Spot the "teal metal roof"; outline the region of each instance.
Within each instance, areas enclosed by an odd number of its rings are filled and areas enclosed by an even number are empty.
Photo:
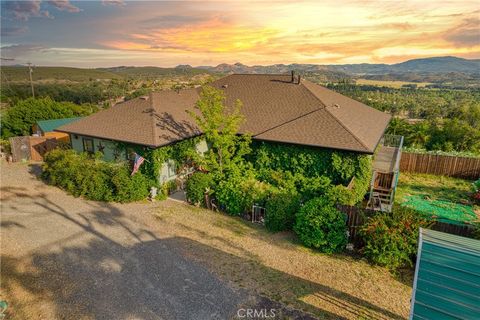
[[[75,117],[73,118],[55,119],[49,120],[45,120],[37,121],[37,124],[40,129],[45,133],[46,132],[51,132],[63,125],[71,123],[76,121],[82,118],[83,117]]]
[[[480,319],[480,241],[427,229],[421,229],[419,242],[418,253],[412,296],[410,319]]]

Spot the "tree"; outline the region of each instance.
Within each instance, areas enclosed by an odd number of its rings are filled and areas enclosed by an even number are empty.
[[[233,106],[230,107],[225,105],[225,95],[223,91],[206,85],[202,90],[200,99],[197,102],[195,108],[200,112],[187,111],[204,134],[206,141],[209,146],[209,150],[205,156],[200,161],[203,167],[212,173],[221,175],[245,164],[244,160],[244,156],[250,152],[250,145],[251,139],[250,135],[246,134],[239,135],[238,131],[245,118],[241,112],[242,104],[240,100],[236,100]]]
[[[98,107],[91,105],[78,105],[68,102],[57,102],[49,98],[42,98],[38,99],[31,98],[21,101],[6,111],[1,120],[1,134],[3,138],[6,138],[17,135],[29,135],[33,124],[40,120],[58,119],[81,116],[85,116],[97,111]]]

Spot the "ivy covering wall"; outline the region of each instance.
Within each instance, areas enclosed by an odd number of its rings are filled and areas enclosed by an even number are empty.
[[[297,184],[297,189],[304,193],[317,191],[328,195],[342,204],[352,205],[362,200],[369,188],[372,171],[372,156],[353,152],[288,144],[254,141],[252,145],[252,153],[248,157],[260,179],[269,181],[281,179],[288,179]]]
[[[164,146],[155,149],[137,145],[122,143],[117,143],[116,146],[119,150],[127,150],[127,154],[130,154],[134,152],[146,159],[140,168],[140,172],[150,179],[158,182],[159,177],[159,173],[163,165],[168,160],[174,160],[177,165],[177,169],[181,170],[184,165],[188,165],[195,166],[197,160],[199,156],[196,150],[196,145],[201,141],[201,137],[195,137]]]

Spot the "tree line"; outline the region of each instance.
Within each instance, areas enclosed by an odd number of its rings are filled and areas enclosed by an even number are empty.
[[[327,87],[382,111],[390,113],[394,116],[386,133],[403,135],[405,146],[410,147],[429,150],[456,151],[465,151],[475,153],[480,153],[480,89],[462,90],[438,89],[421,89],[405,88],[397,89],[393,88],[355,85],[348,82],[329,83]]]

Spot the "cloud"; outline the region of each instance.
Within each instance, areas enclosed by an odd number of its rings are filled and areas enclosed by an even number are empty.
[[[42,1],[38,0],[30,0],[26,1],[23,0],[19,1],[9,1],[3,2],[3,8],[8,14],[13,16],[13,18],[18,20],[27,21],[32,17],[42,17],[53,18],[53,17],[48,10],[42,10],[41,5]],[[81,9],[71,4],[69,0],[50,0],[46,2],[51,6],[52,6],[61,11],[65,11],[74,13],[82,11]]]
[[[176,27],[188,24],[197,23],[203,21],[208,20],[208,17],[204,17],[195,15],[162,15],[140,21],[139,24],[143,26],[148,29],[157,28],[169,28]]]
[[[28,31],[28,27],[24,26],[23,27],[15,26],[2,26],[1,31],[1,36],[7,37],[10,36],[16,36],[22,34],[23,34]]]
[[[109,40],[102,43],[105,47],[123,50],[141,50],[182,49],[186,51],[206,53],[219,52],[243,52],[255,49],[268,41],[278,33],[275,29],[266,27],[241,25],[233,23],[228,23],[217,17],[213,17],[212,19],[198,23],[190,24],[186,24],[169,28],[153,28],[147,32],[131,34],[128,40]]]
[[[446,40],[456,45],[464,47],[472,47],[480,45],[480,19],[475,17],[473,18],[468,18],[464,19],[462,23],[454,28],[451,29],[446,32],[445,37]]]
[[[45,10],[41,10],[40,3],[41,5],[41,1],[37,0],[32,1],[8,1],[3,3],[3,7],[6,12],[13,15],[14,19],[26,21],[31,17],[50,17],[49,12]]]
[[[105,5],[111,5],[122,6],[126,5],[125,1],[121,0],[102,0],[102,4]]]
[[[15,44],[13,45],[3,46],[0,48],[2,52],[2,56],[3,55],[10,57],[15,57],[16,59],[24,57],[32,53],[40,52],[48,48],[45,47],[40,45],[30,44]]]
[[[61,11],[65,11],[75,13],[75,12],[79,12],[82,10],[81,9],[71,4],[69,0],[50,0],[46,2],[52,6]]]

